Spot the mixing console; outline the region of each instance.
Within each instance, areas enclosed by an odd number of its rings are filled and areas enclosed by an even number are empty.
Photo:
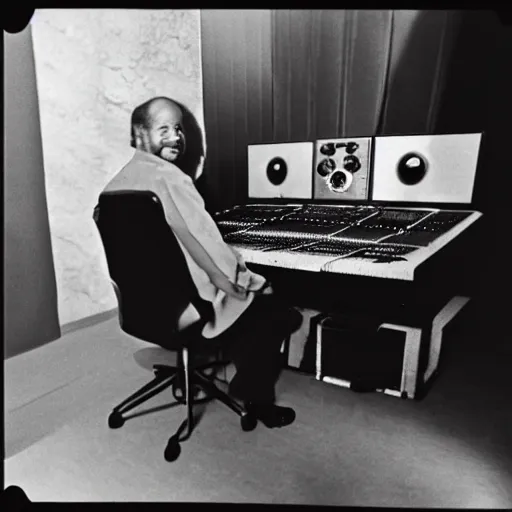
[[[287,250],[300,249],[305,244],[318,243],[312,247],[318,252],[326,254],[339,249],[339,254],[345,254],[347,245],[336,245],[340,242],[325,241],[331,238],[341,238],[354,241],[354,243],[384,241],[391,244],[402,244],[416,246],[426,246],[469,216],[472,212],[464,211],[439,211],[424,209],[417,210],[366,206],[340,206],[306,205],[248,205],[237,207],[221,212],[214,217],[227,243],[249,247],[259,250],[269,250],[273,247],[279,247]]]
[[[236,207],[217,214],[216,220],[226,242],[239,248],[248,262],[311,271],[320,271],[413,280],[415,269],[465,228],[479,216],[478,212],[404,208],[380,206],[332,205],[305,204],[301,205],[263,205],[259,204]]]
[[[461,258],[458,243],[453,251],[445,249],[480,217],[482,213],[462,209],[471,203],[481,134],[447,135],[360,137],[353,139],[328,139],[305,142],[253,145],[248,147],[248,204],[220,212],[213,217],[225,241],[236,249],[250,268],[271,280],[277,293],[298,304],[327,313],[340,313],[358,328],[369,318],[379,319],[379,329],[387,335],[379,350],[379,371],[393,360],[393,369],[381,371],[390,377],[386,390],[397,396],[413,398],[418,386],[426,384],[437,367],[444,328],[469,299],[459,296],[446,303],[446,294],[458,283]],[[292,355],[301,370],[310,347],[317,379],[349,386],[354,362],[349,349],[342,348],[347,372],[328,353],[330,327],[325,318],[316,327],[311,323],[311,337],[307,329],[297,337],[293,336],[288,345],[288,365]],[[430,315],[431,305],[442,300],[446,306],[428,324],[422,320]],[[450,210],[440,208],[449,204],[460,205]],[[339,340],[332,338],[332,345],[340,346]],[[360,368],[352,376],[361,378]],[[442,269],[448,270],[449,278],[444,277]],[[394,356],[383,359],[391,350]]]

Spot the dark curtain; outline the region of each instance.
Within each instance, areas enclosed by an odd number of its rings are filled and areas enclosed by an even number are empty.
[[[425,134],[436,133],[436,126],[440,103],[446,84],[447,71],[453,63],[453,46],[460,27],[461,11],[437,10],[414,11],[410,10],[394,10],[393,15],[392,36],[389,56],[390,62],[387,78],[387,92],[382,112],[381,122],[377,134],[386,135]]]
[[[201,14],[202,63],[203,71],[203,96],[207,152],[204,172],[198,187],[205,198],[208,210],[213,211],[244,200],[247,196],[248,177],[247,166],[247,145],[255,143],[273,141],[272,130],[272,63],[271,54],[270,11],[205,10]]]
[[[510,299],[512,287],[512,270],[507,257],[507,241],[510,231],[510,184],[510,158],[509,149],[512,136],[512,24],[502,25],[494,21],[494,33],[488,34],[489,39],[495,38],[495,46],[483,57],[492,62],[486,77],[490,84],[488,88],[489,92],[485,106],[486,124],[485,141],[481,179],[480,183],[484,191],[482,195],[482,205],[488,215],[486,223],[486,231],[481,240],[485,254],[480,271],[480,279],[483,283],[483,305],[487,307],[490,314],[489,330],[486,335],[507,353],[512,355],[512,346],[509,335],[505,334],[510,331]]]
[[[474,282],[479,292],[473,297],[481,300],[474,302],[479,315],[485,341],[482,345],[486,349],[493,346],[510,347],[509,338],[502,334],[508,331],[509,301],[502,298],[510,296],[511,284],[511,268],[503,259],[510,219],[509,204],[510,189],[507,185],[510,163],[508,148],[512,133],[512,27],[503,25],[496,14],[491,11],[463,11],[451,62],[447,72],[447,83],[440,106],[437,129],[440,133],[483,131],[484,135],[481,148],[479,169],[476,178],[473,206],[485,215],[475,228],[479,230],[475,237],[478,241],[470,250],[478,265],[468,276],[468,282]]]
[[[310,141],[323,138],[435,133],[441,98],[444,92],[447,68],[454,63],[451,58],[453,42],[459,28],[460,11],[342,10],[291,10],[239,11],[202,11],[202,47],[205,123],[207,142],[207,157],[204,176],[199,187],[212,211],[247,200],[247,144]]]
[[[328,10],[273,10],[272,22],[274,125],[274,142],[302,141],[345,136],[365,136],[375,134],[384,97],[394,14],[390,11]]]

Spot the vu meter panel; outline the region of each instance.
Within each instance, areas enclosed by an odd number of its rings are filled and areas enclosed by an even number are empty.
[[[297,143],[265,144],[248,146],[248,174],[249,198],[259,198],[312,199],[312,175],[314,142],[300,142]]]
[[[313,195],[314,199],[338,200],[368,200],[368,185],[370,170],[371,138],[341,139],[327,139],[315,141],[315,158],[313,174]]]
[[[433,203],[471,203],[482,133],[469,134],[429,135],[376,137],[373,168],[373,176],[372,199],[377,201],[396,202]]]

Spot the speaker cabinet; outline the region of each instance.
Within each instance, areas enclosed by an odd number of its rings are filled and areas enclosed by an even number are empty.
[[[310,142],[299,142],[297,143],[265,144],[248,146],[248,166],[249,172],[248,181],[250,198],[312,199],[312,173],[314,144]]]
[[[376,137],[375,144],[372,199],[377,201],[431,203],[471,203],[482,133],[469,134],[429,135]]]
[[[313,180],[314,186],[313,193],[314,199],[331,200],[367,200],[369,188],[368,177],[369,179],[371,147],[371,138],[354,138],[350,139],[327,139],[315,141],[315,149],[314,176]]]

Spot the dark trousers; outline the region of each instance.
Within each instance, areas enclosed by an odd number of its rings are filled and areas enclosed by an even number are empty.
[[[244,401],[263,402],[275,402],[275,386],[280,374],[282,363],[280,351],[283,341],[292,333],[300,327],[302,320],[302,316],[298,311],[288,307],[282,303],[272,295],[261,295],[256,297],[249,307],[232,326],[217,338],[225,349],[225,356],[235,364],[236,373],[230,383],[230,391],[235,397]]]

